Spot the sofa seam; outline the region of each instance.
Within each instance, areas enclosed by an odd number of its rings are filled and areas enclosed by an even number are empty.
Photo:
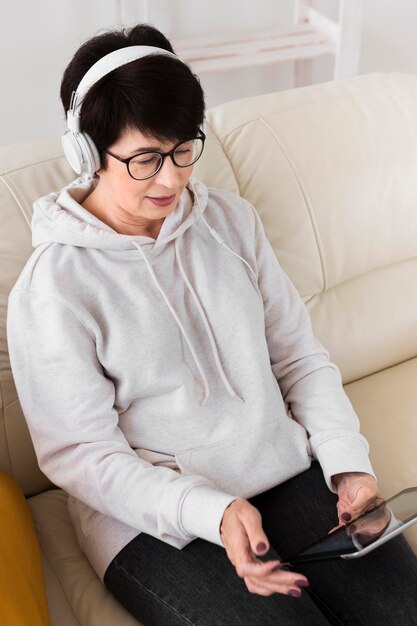
[[[312,104],[330,102],[337,100],[350,99],[355,99],[360,96],[372,95],[376,95],[381,93],[387,91],[387,86],[378,88],[374,91],[362,92],[351,94],[344,94],[328,97],[325,96],[313,99],[296,105],[290,105],[283,108],[278,107],[266,115],[268,117],[275,114],[310,106]],[[234,132],[243,128],[247,125],[259,119],[259,114],[254,114],[254,117],[249,118],[235,126],[231,130],[227,131],[223,137],[224,141]],[[375,72],[372,74],[399,74],[399,72]],[[406,84],[412,89],[417,89],[417,85]],[[265,96],[273,94],[274,92],[266,94],[260,94],[260,96]],[[249,96],[247,99],[253,98],[253,96]],[[388,89],[388,91],[393,91],[393,89]],[[219,107],[224,105],[218,105]]]
[[[16,397],[6,404],[3,407],[4,410],[8,408],[13,404],[17,402],[19,402],[19,397]]]
[[[5,438],[6,447],[6,451],[10,469],[11,470],[13,476],[13,468],[9,443],[6,424],[5,413],[6,406],[2,406],[3,418],[3,426]],[[2,398],[2,402],[4,397],[2,386],[0,383],[0,391]]]
[[[290,156],[290,152],[282,139],[279,139],[277,135],[267,121],[262,117],[258,117],[256,121],[258,121],[265,126],[280,148],[284,157],[285,157],[297,183],[300,191],[304,200],[308,215],[310,219],[311,227],[316,241],[316,245],[322,272],[323,287],[323,291],[327,290],[328,284],[327,262],[323,244],[316,216],[310,199],[301,176],[295,164]]]
[[[214,129],[207,120],[206,124],[220,145],[225,156],[226,157],[233,175],[234,180],[239,193],[237,194],[242,197],[241,194],[240,186],[237,179],[236,174],[229,156],[226,150],[225,151],[225,146],[218,135],[216,133]]]
[[[1,181],[5,187],[10,193],[17,204],[19,208],[20,212],[23,216],[30,230],[31,228],[30,222],[27,218],[25,213],[23,210],[24,199],[18,190],[11,182],[11,180],[7,179],[6,176],[1,177]]]
[[[352,380],[348,382],[343,383],[343,387],[354,384],[381,373],[389,370],[393,368],[409,362],[410,361],[417,360],[417,355],[416,355],[382,368],[376,371],[371,373]]]
[[[37,534],[39,537],[39,546],[43,556],[48,563],[57,580],[67,602],[68,608],[70,609],[73,616],[76,621],[80,622],[80,621],[77,615],[74,611],[69,597],[66,592],[65,586],[63,584],[61,577],[53,566],[51,561],[48,557],[46,552],[42,548],[41,540],[44,536],[44,530],[43,525],[39,521],[34,519],[32,512],[31,512]],[[46,588],[46,578],[45,571],[43,571],[44,579]]]
[[[63,153],[53,153],[55,154],[45,155],[39,159],[35,159],[28,161],[21,161],[17,163],[10,169],[0,170],[0,178],[7,175],[25,168],[28,167],[41,164],[48,161],[61,159],[65,157]]]
[[[307,300],[304,301],[305,304],[315,298],[321,297],[323,294],[331,292],[333,290],[343,287],[349,283],[360,279],[364,277],[380,271],[384,271],[402,264],[417,260],[417,255],[404,258],[388,263],[383,264],[378,266],[366,269],[364,272],[355,274],[343,280],[332,285],[327,287],[326,291],[323,290],[312,295],[306,296]]]

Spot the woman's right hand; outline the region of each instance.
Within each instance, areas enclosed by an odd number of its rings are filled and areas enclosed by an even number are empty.
[[[265,554],[269,549],[268,539],[262,527],[262,520],[260,512],[245,499],[237,498],[225,510],[220,526],[220,534],[228,557],[236,569],[238,576],[243,578],[249,591],[261,595],[267,596],[278,593],[296,596],[301,596],[301,587],[307,587],[309,583],[304,575],[280,569],[280,560],[273,560],[265,562],[260,561],[256,555]]]

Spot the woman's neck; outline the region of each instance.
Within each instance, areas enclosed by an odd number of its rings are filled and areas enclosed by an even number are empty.
[[[135,218],[118,205],[116,205],[110,210],[101,208],[104,206],[109,207],[109,202],[102,199],[97,186],[85,199],[81,204],[84,208],[101,221],[120,234],[139,236],[145,236],[157,239],[163,224],[165,217],[157,220],[149,220],[143,217]]]

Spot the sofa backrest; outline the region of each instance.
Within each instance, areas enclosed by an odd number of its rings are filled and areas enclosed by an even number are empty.
[[[260,214],[268,237],[282,265],[299,290],[310,312],[314,330],[340,368],[345,384],[417,355],[417,299],[414,294],[417,270],[417,76],[381,72],[292,90],[237,100],[211,109],[207,114],[207,141],[204,153],[193,173],[208,185],[237,192],[252,203]],[[39,470],[12,379],[6,344],[6,313],[8,293],[32,251],[30,225],[33,201],[45,193],[59,189],[75,177],[62,155],[59,138],[0,149],[0,466],[16,478],[28,496],[52,485]]]
[[[209,185],[228,189],[242,195],[256,207],[262,219],[268,237],[282,265],[297,287],[308,307],[317,337],[323,342],[342,371],[343,381],[347,383],[417,355],[417,299],[413,288],[417,278],[417,76],[394,73],[377,73],[234,101],[216,107],[207,114],[210,131],[209,151],[214,157],[197,162],[195,172]]]
[[[49,192],[60,188],[75,178],[63,155],[59,138],[18,144],[0,149],[0,468],[15,478],[22,488],[26,496],[33,495],[53,486],[39,468],[27,426],[19,402],[10,367],[7,348],[6,325],[8,295],[24,265],[32,252],[30,223],[33,210],[32,205],[35,199]]]

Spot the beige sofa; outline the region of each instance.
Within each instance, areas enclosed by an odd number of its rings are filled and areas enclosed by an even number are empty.
[[[345,388],[361,419],[362,431],[371,444],[371,458],[385,497],[417,482],[417,76],[380,73],[234,101],[208,111],[207,148],[194,173],[208,185],[238,192],[256,206],[277,256],[307,304],[316,333],[342,371]],[[62,156],[59,138],[0,149],[0,308],[0,467],[16,479],[24,491],[35,523],[42,551],[50,612],[54,626],[132,626],[137,623],[105,589],[78,547],[66,508],[67,493],[55,487],[40,471],[16,393],[7,354],[5,326],[8,293],[32,250],[30,224],[33,200],[50,191],[58,189],[75,177]],[[407,535],[417,553],[417,526]]]

